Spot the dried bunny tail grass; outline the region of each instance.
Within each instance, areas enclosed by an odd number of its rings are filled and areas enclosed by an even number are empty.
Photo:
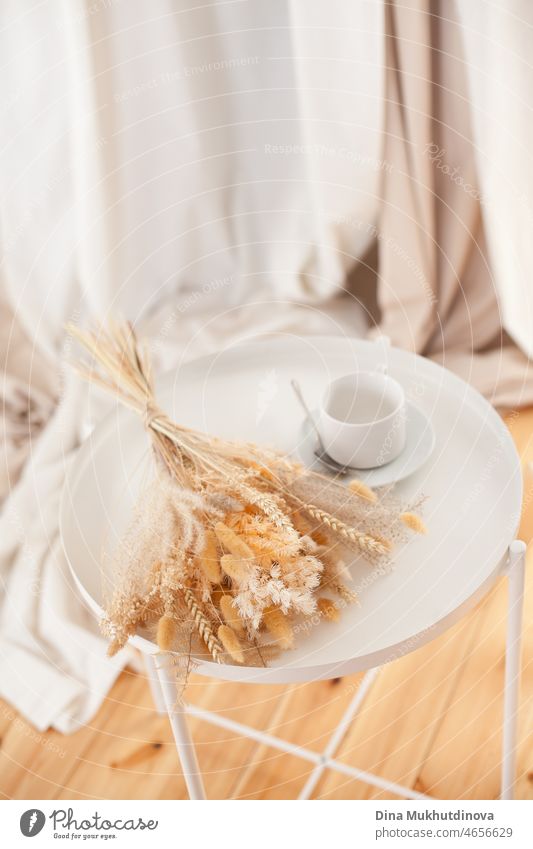
[[[427,534],[428,532],[427,528],[423,521],[417,514],[410,512],[405,512],[400,514],[400,521],[407,527],[416,533],[421,534]]]
[[[383,555],[388,554],[391,550],[391,545],[387,540],[362,532],[350,527],[325,511],[320,509],[314,505],[310,504],[303,507],[311,517],[324,524],[335,533],[339,535],[348,542],[354,544],[361,550],[368,554],[375,555]],[[313,537],[316,541],[316,536],[314,533]]]
[[[226,550],[231,554],[240,559],[253,561],[254,555],[252,550],[243,539],[230,528],[222,522],[218,522],[214,528],[215,533],[219,541]]]
[[[286,649],[291,649],[294,645],[294,633],[289,621],[279,608],[271,606],[267,608],[263,611],[263,621],[270,635],[274,638],[281,648]]]
[[[213,633],[210,623],[201,609],[193,593],[190,588],[184,587],[183,594],[186,605],[192,617],[195,628],[208,649],[215,662],[220,663],[221,659],[220,656],[223,650],[222,646]]]
[[[244,623],[242,621],[233,605],[233,597],[224,593],[220,598],[219,605],[222,615],[226,623],[239,635],[244,635],[245,631]]]
[[[317,600],[317,608],[324,618],[333,622],[338,622],[340,619],[340,612],[337,606],[328,598],[322,597]]]
[[[234,630],[228,625],[221,625],[218,629],[217,636],[221,643],[233,660],[240,664],[244,664],[245,660],[243,649],[238,637]]]
[[[198,563],[205,576],[211,583],[216,584],[220,583],[222,579],[222,574],[219,561],[218,551],[217,538],[214,532],[210,530],[205,533],[204,545],[203,549],[198,558]]]
[[[253,569],[248,561],[236,556],[229,554],[221,556],[220,562],[223,572],[235,582],[239,584],[244,583],[253,574]]]
[[[348,489],[357,496],[372,503],[376,503],[378,499],[377,494],[369,487],[361,481],[357,479],[353,479],[348,485]]]
[[[170,651],[175,643],[178,628],[176,620],[172,617],[165,614],[159,619],[157,629],[157,644],[162,651]]]

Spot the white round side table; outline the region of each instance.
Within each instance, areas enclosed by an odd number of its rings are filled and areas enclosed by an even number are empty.
[[[400,497],[426,496],[424,516],[429,535],[414,538],[396,554],[393,572],[368,581],[368,566],[353,567],[352,580],[361,597],[361,607],[344,608],[340,623],[317,626],[299,640],[296,650],[284,653],[267,668],[215,664],[199,658],[195,671],[206,676],[241,682],[288,683],[333,678],[363,670],[368,671],[322,755],[200,708],[177,702],[175,679],[157,645],[138,635],[130,641],[145,654],[156,706],[168,712],[190,798],[206,797],[187,723],[189,714],[308,760],[315,766],[299,798],[309,798],[324,768],[333,769],[408,798],[426,798],[422,794],[336,760],[334,756],[375,675],[377,668],[431,640],[451,626],[485,595],[499,575],[508,575],[509,583],[502,759],[502,798],[513,798],[525,556],[525,544],[515,539],[521,509],[522,483],[519,459],[507,428],[491,406],[472,388],[448,371],[423,358],[401,350],[369,342],[336,337],[268,335],[185,364],[158,381],[158,399],[165,410],[179,422],[224,437],[257,441],[295,452],[302,432],[302,414],[289,384],[296,377],[310,404],[317,404],[328,381],[358,368],[371,369],[385,356],[389,373],[403,384],[408,398],[432,420],[437,443],[431,459],[412,476],[395,486]],[[80,593],[98,618],[102,615],[102,599],[112,589],[112,576],[106,573],[104,550],[112,550],[127,527],[133,504],[150,468],[148,442],[141,421],[119,406],[87,438],[70,468],[64,488],[61,507],[61,532],[64,549]]]

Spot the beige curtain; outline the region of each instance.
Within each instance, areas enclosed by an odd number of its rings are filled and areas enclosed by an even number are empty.
[[[481,192],[475,146],[472,136],[472,108],[468,77],[469,60],[478,64],[483,58],[480,52],[474,57],[465,56],[464,32],[454,15],[455,4],[416,0],[408,5],[394,1],[386,4],[386,77],[384,158],[388,167],[383,170],[383,203],[379,234],[379,272],[378,301],[382,314],[380,331],[391,337],[393,344],[429,356],[461,375],[498,407],[517,406],[533,402],[533,372],[528,359],[504,333],[500,307],[508,281],[493,277],[490,254],[485,241],[486,218],[495,214]]]

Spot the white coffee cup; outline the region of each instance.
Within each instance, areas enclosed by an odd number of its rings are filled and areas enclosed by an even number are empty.
[[[342,465],[362,469],[368,469],[382,466],[397,458],[404,448],[406,439],[406,402],[404,390],[399,383],[383,371],[360,371],[342,377],[329,384],[319,411],[318,426],[325,449],[331,458]]]

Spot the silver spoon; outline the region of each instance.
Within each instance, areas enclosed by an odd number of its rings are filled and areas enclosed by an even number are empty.
[[[293,391],[312,426],[317,437],[318,445],[314,452],[314,454],[321,463],[330,470],[341,476],[348,474],[349,469],[331,458],[328,454],[323,443],[320,432],[313,415],[305,400],[300,386],[296,379],[291,379],[291,386]]]

